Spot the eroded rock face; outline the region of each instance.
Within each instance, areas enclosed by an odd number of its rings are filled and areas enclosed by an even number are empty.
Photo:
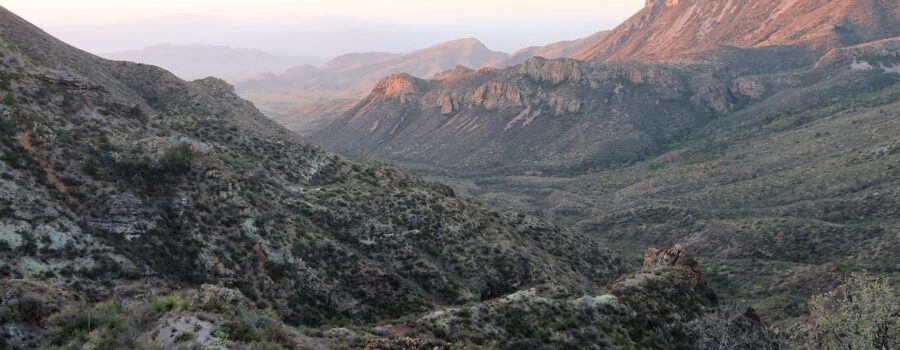
[[[766,89],[763,83],[755,79],[743,77],[739,77],[733,81],[730,90],[733,94],[753,99],[758,99],[764,96]]]
[[[103,204],[103,208],[101,212],[105,215],[90,220],[90,224],[95,227],[110,233],[123,236],[127,238],[133,238],[142,234],[156,227],[154,216],[151,209],[145,206],[141,200],[130,194],[116,194],[108,196]]]
[[[384,99],[398,99],[403,103],[410,101],[419,93],[424,81],[407,74],[395,74],[387,77],[378,82],[372,90],[372,95]]]
[[[731,111],[740,100],[751,99],[761,95],[748,92],[749,96],[735,94],[729,89],[735,74],[715,67],[693,67],[647,64],[597,64],[565,59],[532,58],[520,65],[501,70],[484,70],[464,73],[451,79],[428,81],[417,80],[407,76],[392,76],[384,79],[370,95],[348,113],[311,135],[313,140],[332,149],[354,155],[421,162],[454,167],[476,168],[483,166],[529,167],[564,172],[571,168],[584,168],[644,158],[677,136],[697,127],[713,116]]]
[[[696,260],[689,256],[682,245],[678,244],[669,248],[650,248],[646,251],[644,261],[642,267],[642,272],[647,273],[661,270],[667,268],[673,268],[688,271],[690,272],[697,287],[706,288],[706,283],[702,276],[699,264]]]
[[[216,285],[203,284],[191,301],[193,307],[205,310],[212,311],[223,309],[238,309],[242,307],[247,307],[251,305],[250,300],[239,291]]]
[[[835,75],[848,70],[867,71],[900,74],[900,36],[845,48],[833,49],[816,62],[814,72],[821,76]]]

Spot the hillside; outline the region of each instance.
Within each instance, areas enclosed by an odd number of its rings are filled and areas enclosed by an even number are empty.
[[[153,46],[138,50],[105,53],[100,55],[106,58],[116,60],[123,60],[155,65],[167,69],[182,79],[199,79],[209,77],[216,77],[232,81],[247,79],[268,72],[284,70],[295,65],[297,59],[273,55],[259,50],[235,48],[225,46],[193,45],[171,45],[165,44]]]
[[[233,87],[215,78],[186,82],[159,68],[134,63],[108,61],[63,44],[0,6],[0,266],[0,348],[228,348],[400,348],[404,342],[442,348],[491,348],[498,344],[596,345],[606,348],[652,348],[691,345],[691,320],[704,318],[717,301],[700,276],[699,266],[679,247],[664,251],[651,250],[640,273],[625,275],[629,268],[622,259],[588,237],[524,214],[491,210],[479,201],[458,197],[448,185],[425,181],[393,166],[375,163],[353,163],[309,145],[265,117],[251,104],[235,96]],[[503,333],[447,332],[445,318],[468,318],[493,325]],[[559,337],[529,328],[552,329],[588,316],[597,327]],[[518,314],[539,322],[522,326]],[[463,313],[462,306],[480,311]],[[750,331],[764,331],[755,323]]]
[[[867,0],[836,0],[832,1],[808,0],[766,0],[758,1],[736,0],[725,1],[711,0],[648,0],[645,7],[601,40],[569,56],[574,59],[617,61],[667,61],[696,59],[702,53],[728,47],[749,49],[766,47],[795,46],[813,50],[819,54],[836,47],[848,46],[884,38],[900,35],[900,5],[895,1]]]
[[[868,270],[898,281],[897,261],[892,255],[898,238],[894,220],[898,174],[894,171],[900,53],[894,2],[829,1],[820,13],[811,1],[779,1],[787,14],[753,27],[753,33],[767,33],[767,42],[742,31],[763,12],[772,14],[773,2],[658,1],[600,41],[619,45],[588,61],[534,58],[506,69],[454,70],[428,81],[398,74],[384,79],[371,94],[335,122],[311,136],[314,141],[343,154],[362,158],[396,160],[435,178],[453,182],[456,189],[500,207],[525,210],[586,233],[627,251],[682,242],[713,270],[709,281],[726,296],[750,303],[767,318],[789,325],[806,317],[808,296],[834,287],[849,273]],[[678,27],[671,19],[684,18],[684,39],[710,35],[710,41],[682,45],[680,36],[664,37],[674,46],[656,46],[657,34]],[[835,17],[853,25],[848,38],[833,26]],[[706,21],[710,32],[688,30]],[[711,10],[729,4],[736,12]],[[728,13],[719,23],[716,15]]]

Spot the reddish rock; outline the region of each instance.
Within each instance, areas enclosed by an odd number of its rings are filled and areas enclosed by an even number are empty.
[[[675,268],[690,271],[692,274],[697,287],[707,287],[701,273],[699,263],[686,252],[681,244],[677,244],[672,247],[660,249],[658,248],[650,248],[646,251],[642,269],[642,272],[646,273],[665,268]]]

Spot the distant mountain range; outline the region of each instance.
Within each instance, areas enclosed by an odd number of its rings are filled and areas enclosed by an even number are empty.
[[[272,71],[282,71],[297,64],[302,58],[274,55],[260,50],[196,44],[190,45],[180,45],[162,44],[138,50],[106,53],[100,54],[105,58],[138,62],[164,67],[180,77],[189,80],[211,77],[217,77],[232,81],[243,79]]]
[[[340,100],[328,109],[343,112],[347,110],[346,99],[360,99],[370,92],[377,82],[387,75],[403,73],[420,78],[431,78],[459,67],[472,69],[487,68],[502,68],[521,63],[529,58],[537,56],[548,58],[564,57],[603,38],[608,32],[600,32],[589,37],[577,40],[560,42],[541,47],[532,47],[520,50],[510,55],[491,50],[477,39],[471,38],[456,40],[407,53],[401,54],[375,52],[346,54],[332,59],[320,67],[309,65],[302,65],[290,68],[279,74],[269,73],[238,82],[236,86],[238,93],[254,102],[269,115],[295,130],[304,134],[313,131],[319,126],[325,125],[322,115],[310,115],[304,111],[320,110],[308,108],[311,103],[321,107],[330,99]],[[327,113],[328,120],[337,114]],[[310,120],[317,120],[311,125]]]
[[[404,54],[376,53],[351,54],[340,56],[328,62],[320,68],[309,66],[301,66],[290,69],[280,74],[267,74],[257,78],[244,81],[237,84],[237,90],[241,93],[282,92],[300,92],[307,91],[317,93],[320,97],[333,98],[350,98],[364,96],[382,77],[396,73],[404,73],[424,77],[429,77],[458,65],[476,68],[506,58],[506,54],[492,51],[475,38],[451,41]]]

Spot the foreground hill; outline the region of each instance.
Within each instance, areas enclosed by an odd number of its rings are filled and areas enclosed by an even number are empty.
[[[806,0],[789,1],[781,0],[732,0],[728,1],[708,0],[647,0],[647,6],[603,38],[568,57],[581,60],[633,61],[640,60],[670,61],[695,58],[702,53],[720,49],[724,46],[740,48],[755,48],[785,46],[798,46],[821,53],[830,49],[900,35],[900,5],[895,1],[867,0],[836,0],[832,1]]]
[[[448,347],[551,346],[618,348],[690,347],[691,321],[703,317],[717,301],[700,276],[699,267],[679,248],[663,253],[653,250],[641,273],[622,277],[627,268],[622,260],[585,236],[519,213],[493,211],[476,201],[458,198],[448,186],[422,180],[392,166],[349,162],[302,142],[235,95],[230,85],[214,78],[186,82],[159,68],[133,63],[108,61],[77,50],[49,36],[0,7],[0,289],[0,346],[15,348],[59,347],[66,348],[212,347],[225,348],[404,348],[403,343]],[[490,324],[497,334],[480,327],[462,333],[446,327],[468,327],[454,319],[470,319],[471,324]],[[561,327],[587,318],[591,327],[563,333]]]

